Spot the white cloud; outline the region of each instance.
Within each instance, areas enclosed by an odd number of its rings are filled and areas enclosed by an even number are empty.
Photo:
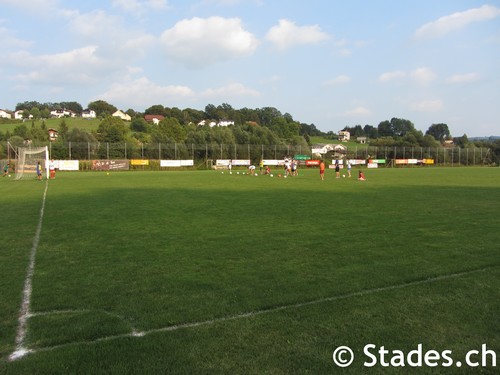
[[[168,0],[113,0],[111,4],[115,7],[120,8],[127,12],[141,13],[149,9],[157,10],[166,9],[168,8]]]
[[[344,116],[347,117],[366,117],[371,115],[372,114],[370,110],[364,107],[360,106],[357,107],[344,113]]]
[[[193,6],[193,8],[195,8],[203,6],[220,6],[224,7],[240,5],[247,2],[250,3],[254,3],[254,4],[259,6],[264,4],[264,0],[201,0],[201,2]]]
[[[0,20],[0,39],[2,42],[2,46],[5,53],[5,49],[8,48],[14,47],[17,49],[25,49],[29,47],[33,44],[33,42],[22,40],[14,36],[10,31],[10,30],[5,27],[1,26],[3,22],[4,21]]]
[[[383,82],[383,83],[387,82],[401,79],[406,77],[406,73],[402,71],[391,71],[393,72],[388,72],[382,73],[379,77],[379,82]]]
[[[435,21],[425,24],[415,31],[415,36],[418,39],[440,37],[457,30],[461,29],[474,22],[489,20],[500,16],[500,8],[489,5],[484,5],[479,8],[474,8],[461,12],[457,12],[447,16],[442,17]]]
[[[266,39],[276,45],[281,50],[285,50],[295,45],[314,44],[327,40],[331,37],[328,34],[322,31],[318,25],[306,26],[296,26],[294,22],[282,18],[277,26],[273,26],[266,35]]]
[[[418,68],[411,72],[410,75],[413,80],[417,83],[423,85],[425,85],[429,83],[435,79],[436,77],[435,73],[430,69],[425,67],[421,67],[423,68]]]
[[[154,37],[141,31],[136,31],[123,24],[121,18],[109,14],[101,10],[96,10],[89,13],[80,14],[79,12],[69,14],[71,29],[75,34],[87,42],[101,46],[100,54],[114,60],[121,59],[126,59],[128,60],[144,56],[147,50],[154,42]]]
[[[173,28],[167,30],[162,33],[160,40],[166,51],[169,57],[190,67],[199,68],[206,65],[222,61],[226,61],[251,55],[256,49],[259,43],[253,34],[245,30],[240,19],[236,18],[211,17],[205,19],[196,17],[195,18],[182,20],[176,23]]]
[[[225,98],[239,96],[248,96],[255,97],[261,94],[256,90],[245,87],[242,83],[232,83],[215,89],[209,89],[205,90],[202,94],[203,97],[216,98]]]
[[[47,83],[53,85],[63,85],[72,83],[85,84],[96,83],[98,73],[109,70],[110,67],[101,59],[96,54],[97,46],[87,46],[82,48],[56,54],[50,54],[34,56],[27,52],[23,51],[11,54],[7,56],[7,60],[16,65],[21,72],[16,75],[14,79],[22,83],[29,83],[33,84],[42,83]]]
[[[441,110],[444,106],[442,101],[438,99],[434,100],[426,100],[418,102],[412,103],[409,108],[413,111],[420,112],[436,112]]]
[[[324,84],[328,86],[341,84],[348,83],[352,80],[351,79],[349,76],[345,75],[339,75],[333,79],[325,81]]]
[[[188,99],[194,96],[193,90],[186,86],[174,85],[162,86],[152,82],[148,79],[144,77],[131,81],[116,83],[111,86],[109,90],[96,97],[111,102],[116,103],[123,107],[136,107],[146,108],[153,103],[159,103],[170,102],[182,99]]]
[[[0,0],[0,5],[4,5],[21,8],[33,12],[38,12],[43,11],[47,9],[52,9],[56,7],[59,2],[58,0]]]
[[[479,78],[479,75],[476,73],[467,73],[469,74],[454,75],[447,79],[447,83],[454,84],[459,84],[476,82]]]

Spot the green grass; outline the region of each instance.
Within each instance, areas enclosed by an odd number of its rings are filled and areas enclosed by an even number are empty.
[[[316,170],[302,170],[298,178],[254,177],[210,171],[176,172],[59,173],[49,184],[40,242],[37,251],[31,308],[26,345],[36,351],[12,363],[6,360],[15,349],[15,335],[26,269],[40,210],[45,182],[0,180],[0,199],[3,209],[4,232],[0,255],[0,373],[89,373],[279,373],[335,373],[338,369],[332,362],[332,352],[339,345],[349,345],[358,357],[346,373],[363,373],[363,346],[369,343],[409,352],[422,342],[425,350],[453,350],[455,359],[462,359],[468,350],[479,349],[483,343],[498,352],[500,348],[500,260],[498,240],[498,212],[500,208],[500,177],[496,168],[368,169],[366,183],[350,179],[336,180],[330,170],[322,183]],[[434,373],[467,373],[468,369],[436,367]],[[148,332],[144,337],[130,337],[132,331]],[[377,365],[370,373],[385,373],[387,369]],[[407,367],[394,372],[407,373],[412,369]],[[251,312],[262,312],[252,316],[238,316]],[[482,371],[493,373],[491,366]]]
[[[62,121],[64,120],[69,129],[78,128],[90,132],[97,129],[101,121],[100,119],[87,119],[78,117],[76,118],[70,118],[58,119],[54,118],[48,119],[43,120],[47,128],[59,129]],[[31,119],[27,121],[23,123],[19,122],[15,122],[7,124],[0,124],[0,132],[5,132],[7,131],[12,132],[17,126],[24,125],[31,129],[32,123]],[[42,124],[42,120],[35,120],[34,123],[38,127]]]

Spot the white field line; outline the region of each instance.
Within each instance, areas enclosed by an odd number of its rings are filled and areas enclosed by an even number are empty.
[[[48,351],[66,347],[84,344],[91,344],[123,338],[134,337],[142,337],[153,333],[170,332],[185,329],[211,325],[219,323],[254,317],[260,315],[303,307],[329,302],[364,296],[383,292],[411,287],[464,276],[485,271],[496,267],[494,266],[471,270],[462,272],[432,277],[427,279],[398,284],[339,295],[299,303],[283,305],[255,311],[223,317],[202,321],[182,324],[164,327],[143,331],[137,331],[133,328],[132,332],[103,337],[94,340],[84,341],[78,341],[57,345],[28,350],[22,355],[30,353]],[[14,360],[20,358],[21,356],[9,359]]]
[[[16,350],[8,357],[12,360],[23,356],[29,352],[29,349],[23,347],[27,332],[27,323],[30,313],[30,308],[32,289],[32,281],[34,272],[36,253],[40,238],[42,227],[46,199],[48,188],[48,180],[46,180],[40,212],[39,219],[32,245],[28,267],[23,290],[23,298],[19,316],[18,319],[18,327],[16,337]]]

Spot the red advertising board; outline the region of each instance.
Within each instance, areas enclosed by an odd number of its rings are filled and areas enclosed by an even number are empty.
[[[308,167],[315,166],[319,166],[319,165],[321,161],[319,160],[306,160],[306,166]]]

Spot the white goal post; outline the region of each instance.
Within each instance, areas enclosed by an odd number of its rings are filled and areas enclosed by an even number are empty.
[[[47,180],[49,177],[49,168],[48,170],[49,157],[48,146],[42,147],[19,147],[16,160],[15,173],[15,179],[18,180],[24,178],[31,178],[36,177],[36,166],[39,161],[42,168],[42,173],[45,172]]]

